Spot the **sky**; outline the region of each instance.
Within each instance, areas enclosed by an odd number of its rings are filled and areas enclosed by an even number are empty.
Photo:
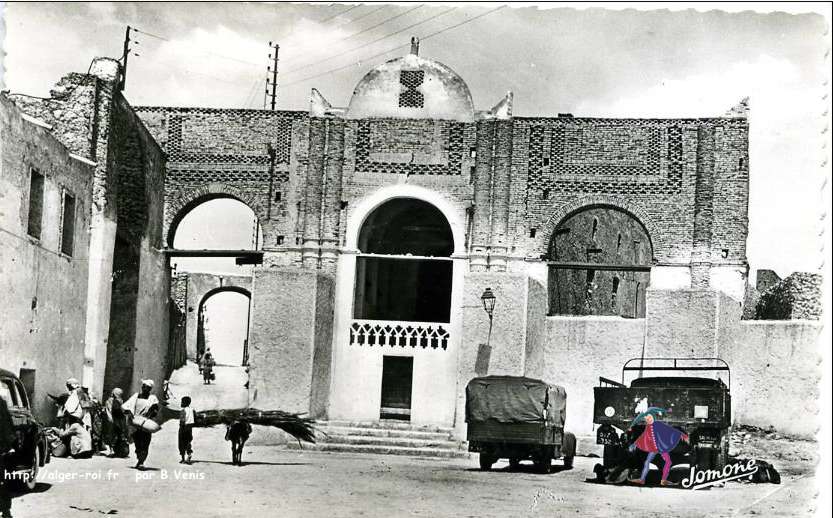
[[[747,254],[752,269],[771,268],[783,276],[795,271],[818,271],[822,264],[822,182],[826,123],[829,118],[829,29],[822,15],[718,11],[705,4],[667,9],[638,10],[610,4],[606,8],[535,6],[499,8],[501,4],[367,4],[77,3],[43,4],[11,3],[5,7],[5,89],[42,96],[68,71],[85,72],[93,56],[121,56],[126,25],[138,28],[129,59],[126,96],[133,105],[262,107],[270,41],[280,43],[277,108],[307,110],[310,90],[315,86],[334,106],[345,106],[357,81],[373,66],[407,52],[411,35],[421,37],[420,54],[451,66],[468,83],[477,109],[488,109],[512,90],[516,116],[570,114],[578,116],[617,117],[718,116],[748,95],[751,99],[750,130],[750,218]],[[824,4],[789,6],[766,4],[763,9],[787,9],[794,13],[825,10]]]

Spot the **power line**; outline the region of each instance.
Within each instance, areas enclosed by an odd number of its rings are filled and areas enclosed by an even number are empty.
[[[244,60],[204,50],[195,50],[196,53],[204,55],[209,55],[251,66],[262,67],[262,64],[259,64]],[[171,39],[144,31],[133,27],[132,30],[156,39],[168,42],[172,42]],[[191,45],[182,44],[184,47],[193,48]]]
[[[347,9],[327,18],[320,21],[319,23],[323,23],[338,17],[347,13],[362,6],[362,4],[358,4],[360,5],[355,5]]]
[[[370,27],[366,28],[342,38],[336,40],[333,44],[347,40],[372,30],[378,27],[410,13],[422,7],[422,4],[381,21]],[[288,73],[307,68],[323,62],[328,61],[340,55],[331,56],[327,58],[294,68],[284,73]],[[355,48],[361,48],[360,46]]]
[[[415,23],[369,42],[341,52],[324,59],[299,67],[283,72],[286,74],[305,69],[313,66],[336,58],[379,42],[406,31],[416,26],[420,25],[444,15],[456,9],[458,9],[455,6],[438,14],[434,15]]]
[[[326,75],[337,72],[350,67],[362,64],[363,61],[366,62],[404,47],[409,46],[407,44],[394,47],[374,55],[355,62],[317,74],[284,84],[284,88],[293,85],[297,84]],[[445,28],[420,38],[421,40],[425,40],[461,26],[493,13],[505,7],[506,6],[501,6],[476,16],[472,17],[457,24]]]
[[[334,27],[340,27],[354,23],[358,22],[358,21],[368,17],[385,8],[387,6],[383,5],[376,8],[369,12],[362,15],[358,17],[337,25]]]

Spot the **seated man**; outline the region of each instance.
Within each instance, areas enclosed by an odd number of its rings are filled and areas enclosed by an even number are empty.
[[[65,430],[61,433],[61,437],[69,440],[69,449],[70,455],[74,458],[90,458],[93,454],[92,438],[90,433],[82,423],[81,421],[69,418]]]

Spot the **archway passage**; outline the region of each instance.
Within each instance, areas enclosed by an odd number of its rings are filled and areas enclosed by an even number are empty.
[[[568,216],[557,226],[551,239],[548,256],[549,270],[550,315],[615,315],[634,318],[645,317],[645,291],[649,283],[653,252],[650,236],[641,222],[632,215],[616,207],[608,206],[596,206],[583,209]]]
[[[411,198],[397,198],[382,204],[367,217],[360,231],[358,242],[360,253],[357,259],[354,307],[354,319],[420,322],[449,322],[450,314],[452,271],[451,255],[455,247],[450,226],[441,212],[429,203]]]
[[[196,200],[186,205],[174,219],[169,229],[168,240],[170,247],[179,250],[259,250],[263,241],[262,230],[254,211],[247,205],[238,199],[228,196],[210,195]],[[177,270],[182,271],[239,274],[250,273],[251,267],[237,265],[233,257],[180,257],[176,259]]]
[[[246,365],[248,353],[248,336],[250,301],[250,295],[248,291],[238,288],[219,288],[207,293],[199,307],[198,340],[198,351],[201,353],[209,347],[218,366],[231,366],[238,367]]]

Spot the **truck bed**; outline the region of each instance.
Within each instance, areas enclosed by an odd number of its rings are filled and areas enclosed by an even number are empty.
[[[523,422],[505,423],[492,420],[478,421],[468,423],[467,439],[469,443],[503,443],[549,445],[561,444],[563,433],[562,428],[549,425],[543,421],[539,422]]]

